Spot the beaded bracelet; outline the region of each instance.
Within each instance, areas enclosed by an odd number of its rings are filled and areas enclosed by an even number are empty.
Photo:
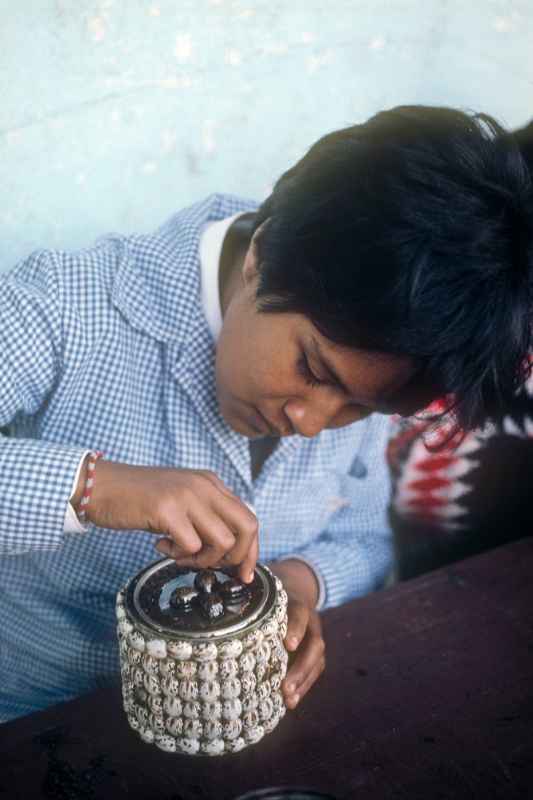
[[[86,523],[87,511],[94,483],[94,475],[96,463],[99,458],[103,457],[103,452],[99,451],[91,451],[88,458],[87,469],[87,475],[86,482],[83,494],[77,510],[78,519],[83,523]]]

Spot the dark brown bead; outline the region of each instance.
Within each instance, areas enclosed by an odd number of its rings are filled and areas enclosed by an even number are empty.
[[[214,620],[220,618],[224,613],[224,605],[219,594],[215,593],[205,593],[200,596],[199,602],[203,613],[210,620]]]
[[[202,570],[197,573],[194,580],[194,587],[200,592],[210,593],[216,591],[218,588],[218,581],[214,571],[206,569],[207,570]]]
[[[236,578],[230,578],[221,585],[220,591],[226,604],[237,604],[249,599],[250,593],[246,585]]]
[[[198,596],[198,591],[191,587],[177,587],[171,595],[169,599],[169,603],[172,608],[178,611],[187,612],[191,610],[194,602]]]

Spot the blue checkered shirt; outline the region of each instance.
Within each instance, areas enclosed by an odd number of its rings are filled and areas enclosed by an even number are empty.
[[[214,371],[214,346],[201,306],[198,244],[201,230],[207,222],[257,207],[253,202],[219,194],[178,213],[152,235],[108,236],[81,252],[38,251],[0,280],[0,426],[9,426],[11,435],[0,440],[0,721],[31,712],[117,680],[118,660],[114,620],[114,597],[126,580],[157,557],[152,534],[91,528],[82,534],[64,533],[65,510],[80,457],[87,448],[103,450],[109,459],[132,464],[212,469],[231,489],[255,507],[260,523],[260,560],[267,561],[298,552],[323,579],[328,607],[379,587],[391,563],[391,539],[386,514],[390,486],[384,456],[389,430],[387,418],[377,415],[342,429],[324,431],[312,440],[297,436],[283,439],[253,481],[251,475],[249,441],[228,427],[217,410]]]

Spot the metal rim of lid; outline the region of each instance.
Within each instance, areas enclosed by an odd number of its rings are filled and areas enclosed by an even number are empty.
[[[172,558],[159,560],[143,569],[126,584],[124,595],[124,603],[129,616],[141,629],[153,636],[154,632],[168,639],[191,640],[198,642],[230,638],[237,633],[252,630],[258,626],[273,607],[277,595],[277,591],[274,579],[269,570],[260,563],[256,564],[255,572],[261,581],[263,589],[263,596],[258,606],[251,615],[234,624],[211,631],[193,631],[166,627],[155,622],[142,609],[139,602],[139,595],[146,581],[156,572],[174,562]]]

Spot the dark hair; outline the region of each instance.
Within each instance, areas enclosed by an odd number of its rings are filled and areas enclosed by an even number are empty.
[[[260,275],[257,298],[260,311],[304,313],[329,340],[343,345],[413,357],[444,392],[454,397],[453,409],[459,424],[467,431],[503,410],[526,376],[531,324],[531,277],[533,273],[533,198],[531,177],[516,140],[488,115],[472,115],[446,108],[404,106],[379,113],[365,123],[327,134],[292,168],[283,174],[257,213],[253,230],[266,223],[257,238]]]

